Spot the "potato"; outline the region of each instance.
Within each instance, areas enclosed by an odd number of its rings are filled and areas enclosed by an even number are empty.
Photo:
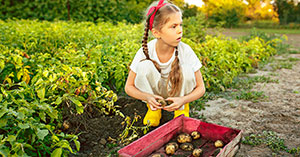
[[[203,152],[202,149],[198,148],[196,148],[195,150],[194,148],[192,155],[195,157],[200,157],[202,152]]]
[[[168,105],[172,104],[172,101],[162,100],[164,99],[159,99],[157,102],[161,104],[163,108],[164,107]]]
[[[201,136],[201,134],[197,131],[193,131],[191,134],[192,137],[195,141],[195,139],[199,139]]]
[[[179,146],[178,145],[176,142],[171,142],[167,144],[166,147],[168,147],[170,145],[174,145],[175,146],[175,150],[177,150]]]
[[[169,146],[168,144],[165,148],[165,151],[167,155],[173,155],[175,153],[176,149],[175,145],[171,144]]]
[[[215,147],[220,148],[221,146],[222,148],[224,144],[223,143],[221,140],[217,140],[216,142],[215,140]]]
[[[161,104],[161,107],[165,107],[167,104],[167,102],[165,100],[159,99],[157,102]]]
[[[185,143],[193,141],[192,140],[192,139],[190,135],[186,133],[181,133],[183,134],[179,134],[177,137],[177,142],[180,143]]]
[[[158,154],[154,154],[150,157],[164,157],[164,155],[162,154],[156,153]]]
[[[184,143],[180,145],[180,148],[185,151],[192,151],[194,147],[193,146],[191,143]]]
[[[66,130],[70,128],[70,124],[66,119],[63,123],[63,129]]]

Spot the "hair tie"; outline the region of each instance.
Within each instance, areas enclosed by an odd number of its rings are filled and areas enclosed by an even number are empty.
[[[150,8],[147,14],[148,17],[150,14],[149,24],[149,28],[151,31],[153,23],[155,15],[158,9],[159,9],[165,5],[169,3],[164,3],[163,4],[164,0],[160,0],[157,6],[154,6]]]

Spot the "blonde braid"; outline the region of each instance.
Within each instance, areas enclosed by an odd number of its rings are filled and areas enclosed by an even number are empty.
[[[147,22],[146,24],[144,36],[142,42],[143,51],[146,57],[147,58],[140,61],[148,60],[152,61],[154,65],[159,72],[160,74],[161,70],[157,62],[151,59],[149,55],[148,47],[147,43],[148,37],[149,27],[149,23]]]
[[[182,86],[182,82],[183,78],[179,62],[178,53],[178,49],[176,46],[175,57],[174,61],[173,61],[171,66],[171,70],[168,77],[167,82],[167,91],[168,89],[169,81],[171,84],[171,90],[167,92],[169,96],[178,96],[178,95],[181,90]]]

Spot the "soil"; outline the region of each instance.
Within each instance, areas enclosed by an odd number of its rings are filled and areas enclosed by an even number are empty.
[[[68,133],[79,134],[79,140],[81,144],[80,151],[76,154],[72,154],[69,156],[94,156],[98,157],[109,156],[117,156],[116,151],[125,146],[124,144],[119,144],[119,136],[124,130],[126,124],[121,124],[126,119],[120,116],[106,115],[99,113],[96,107],[89,106],[82,115],[71,115],[69,114],[63,118],[70,123],[70,128],[64,132]],[[133,126],[144,126],[142,123],[142,117],[144,117],[147,111],[146,105],[141,101],[131,98],[127,96],[120,96],[115,104],[120,107],[118,109],[123,113],[125,117],[128,116],[132,119],[137,115],[141,117]],[[174,115],[169,112],[163,111],[160,126],[172,119]],[[138,131],[140,137],[144,135],[142,131]],[[150,127],[148,133],[156,128],[155,127]]]
[[[274,131],[279,137],[285,141],[284,144],[290,149],[300,146],[300,93],[299,95],[300,87],[300,60],[293,67],[292,69],[281,69],[274,71],[262,71],[258,70],[256,74],[251,74],[248,76],[262,76],[271,77],[271,79],[278,80],[278,83],[258,83],[253,87],[252,91],[263,91],[267,98],[264,100],[258,102],[254,102],[241,100],[229,100],[221,98],[207,102],[208,107],[203,111],[196,111],[199,115],[203,115],[206,119],[207,122],[219,124],[233,128],[243,130],[243,135],[247,136],[250,134],[260,134],[264,131]],[[236,156],[240,157],[249,156],[272,156],[272,150],[263,145],[253,147],[248,145],[242,144],[241,147]],[[294,156],[283,151],[282,151],[277,154],[277,156]],[[294,54],[287,57],[300,58],[300,54]],[[276,57],[281,59],[283,57]]]
[[[191,108],[193,118],[205,117],[206,122],[213,123],[229,127],[238,129],[243,131],[243,137],[253,133],[261,133],[264,131],[274,131],[279,137],[285,141],[284,144],[290,148],[300,147],[300,68],[300,61],[295,61],[292,69],[279,69],[273,72],[269,67],[263,70],[259,70],[254,74],[249,74],[249,77],[254,76],[266,76],[278,81],[278,83],[257,83],[252,90],[257,91],[263,91],[267,98],[263,100],[256,102],[240,100],[229,100],[221,98],[207,102],[206,110],[198,111],[194,108]],[[83,115],[77,116],[68,115],[64,118],[70,123],[70,128],[64,132],[79,134],[79,139],[81,146],[79,153],[70,155],[71,156],[117,156],[116,151],[125,146],[119,143],[118,138],[123,131],[126,124],[122,124],[125,118],[118,116],[111,116],[100,114],[95,107],[89,107]],[[145,104],[138,100],[125,96],[119,96],[118,100],[115,104],[119,106],[119,110],[126,116],[133,118],[136,114],[142,117],[146,114],[147,109]],[[238,157],[248,157],[259,156],[263,157],[274,156],[274,153],[266,145],[252,146],[241,143],[241,147],[236,155]],[[165,111],[160,124],[162,125],[173,118],[173,114]],[[288,56],[277,56],[279,59],[291,57],[300,59],[300,54],[292,54]],[[279,151],[275,156],[294,156],[283,151]],[[142,126],[142,119],[139,119],[135,126]],[[300,35],[296,35],[299,42]],[[296,46],[300,49],[300,45],[294,45]],[[149,131],[156,129],[152,127]],[[144,134],[139,132],[141,137]]]

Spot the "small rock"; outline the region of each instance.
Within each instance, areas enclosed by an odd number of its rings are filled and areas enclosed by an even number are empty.
[[[92,142],[93,145],[97,145],[98,143],[94,141],[92,141]]]
[[[100,144],[104,145],[108,142],[103,138],[101,138],[99,142]]]

